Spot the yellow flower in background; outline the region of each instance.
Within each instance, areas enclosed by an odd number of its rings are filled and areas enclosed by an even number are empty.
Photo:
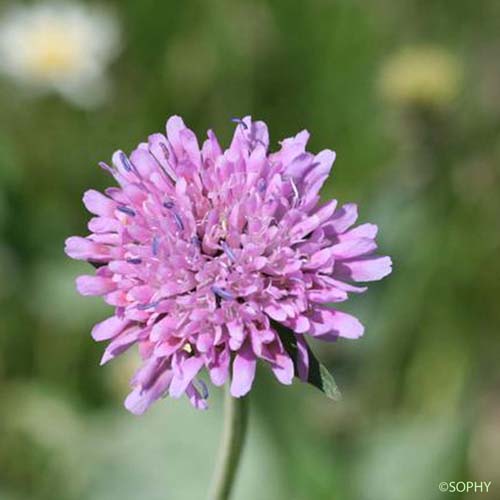
[[[379,81],[379,89],[384,98],[397,104],[415,104],[438,107],[445,106],[452,102],[459,92],[462,78],[462,70],[461,61],[452,53],[443,48],[432,46],[406,47],[388,59],[382,68]]]
[[[28,89],[39,92],[55,91],[75,104],[85,107],[98,105],[105,98],[109,84],[106,77],[107,66],[117,55],[119,48],[119,31],[117,21],[109,12],[75,3],[65,3],[55,1],[32,5],[13,4],[0,18],[0,71]]]

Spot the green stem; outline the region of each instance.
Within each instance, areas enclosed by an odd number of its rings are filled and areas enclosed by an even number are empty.
[[[228,385],[225,392],[224,413],[224,426],[218,461],[215,471],[211,494],[209,498],[212,500],[228,500],[233,486],[244,443],[247,426],[248,416],[248,397],[238,398],[231,397],[229,385]]]

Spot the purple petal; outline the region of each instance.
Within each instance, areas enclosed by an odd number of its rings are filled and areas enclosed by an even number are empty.
[[[230,391],[232,396],[237,397],[241,397],[247,394],[250,390],[255,376],[256,366],[256,359],[254,354],[248,345],[245,345],[236,355],[233,364],[233,372]]]
[[[144,390],[139,386],[135,388],[128,396],[125,401],[125,406],[127,410],[134,414],[139,415],[143,414],[155,401],[164,396],[167,391],[172,378],[172,371],[166,371],[160,375],[152,386],[146,390]]]
[[[373,239],[363,238],[358,239],[351,239],[335,245],[332,248],[334,257],[338,259],[347,259],[357,257],[368,254],[372,253],[378,248],[376,243]]]
[[[136,343],[141,335],[141,329],[136,327],[132,327],[126,330],[125,330],[113,339],[107,347],[101,359],[100,364],[103,365],[120,354],[124,352],[135,343]]]
[[[328,223],[324,224],[323,228],[327,237],[334,237],[339,234],[345,231],[354,224],[357,219],[358,213],[356,204],[350,203],[342,206],[340,210],[338,210]]]
[[[317,165],[311,169],[307,174],[304,181],[305,191],[304,202],[307,203],[317,195],[329,175],[336,156],[334,151],[329,150],[324,150],[314,158],[314,163]]]
[[[357,318],[346,313],[334,309],[326,308],[316,308],[310,317],[311,327],[309,334],[317,338],[327,341],[335,341],[339,336],[352,339],[358,338],[363,335],[364,328]]]
[[[94,217],[89,221],[88,226],[89,230],[93,232],[98,233],[116,232],[120,230],[122,224],[118,220],[111,217]]]
[[[365,223],[358,226],[344,233],[339,235],[339,241],[343,241],[362,238],[375,239],[378,231],[378,227],[374,224],[369,223]]]
[[[113,338],[124,330],[130,323],[130,321],[126,319],[120,318],[116,316],[113,316],[101,322],[96,324],[93,328],[91,334],[94,340],[99,341],[107,340]]]
[[[285,385],[289,385],[292,383],[294,375],[294,366],[292,361],[290,357],[284,352],[277,355],[275,362],[271,366],[272,370],[279,382]]]
[[[228,349],[225,349],[219,353],[215,353],[213,361],[209,364],[209,373],[212,383],[217,386],[222,386],[226,381],[229,374],[229,369],[230,355]]]
[[[348,262],[343,261],[339,263],[338,267],[335,268],[335,274],[341,276],[345,276],[350,279],[361,282],[376,281],[381,279],[390,274],[392,270],[392,260],[388,257],[371,257]]]
[[[104,278],[97,276],[81,275],[76,280],[76,287],[78,291],[81,295],[87,296],[98,295],[103,295],[112,291],[116,289],[116,283],[108,278]]]
[[[115,202],[96,190],[89,190],[84,193],[83,201],[88,211],[96,215],[109,217],[113,216],[116,206],[116,202]]]
[[[181,364],[181,370],[175,373],[170,386],[169,393],[171,397],[176,398],[180,397],[185,391],[187,387],[198,373],[203,365],[203,360],[199,357],[194,356],[187,359]]]
[[[65,244],[65,253],[73,259],[82,260],[105,261],[110,259],[110,253],[108,249],[102,245],[82,237],[75,236],[66,239]]]
[[[136,168],[140,176],[144,178],[149,178],[151,174],[158,170],[158,162],[147,149],[147,145],[143,145],[146,147],[140,147],[134,150],[129,158]]]
[[[297,349],[297,373],[299,378],[303,381],[307,381],[309,373],[309,360],[308,347],[306,341],[302,335],[296,335]]]
[[[307,130],[303,130],[294,137],[287,138],[281,141],[281,150],[272,155],[273,159],[279,161],[286,166],[285,174],[301,177],[305,171],[305,169],[296,173],[292,172],[289,167],[294,159],[295,159],[305,151],[305,148],[309,139],[309,134]]]

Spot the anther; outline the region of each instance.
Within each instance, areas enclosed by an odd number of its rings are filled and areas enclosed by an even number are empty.
[[[118,206],[117,209],[118,210],[130,216],[135,216],[136,214],[136,212],[132,209],[128,207],[124,206]]]
[[[201,394],[202,399],[206,399],[209,397],[209,393],[208,388],[206,384],[202,379],[198,378],[195,379],[199,387]]]
[[[156,307],[160,302],[161,301],[157,301],[147,304],[138,304],[137,307],[138,310],[146,310],[150,308]]]
[[[240,118],[233,118],[230,120],[234,123],[238,123],[237,124],[242,126],[245,129],[249,128],[248,127],[246,123]]]
[[[133,169],[131,162],[125,154],[126,153],[121,152],[120,155],[120,159],[126,171],[132,171]]]
[[[267,186],[266,180],[263,178],[259,178],[259,179],[257,183],[257,188],[259,192],[262,192],[266,190]]]
[[[126,261],[131,264],[140,264],[142,263],[142,259],[140,258],[128,258]]]
[[[234,300],[234,295],[230,292],[226,290],[223,288],[213,285],[211,288],[212,292],[217,296],[225,300]]]
[[[179,230],[182,231],[184,230],[184,225],[181,218],[180,217],[176,212],[173,212],[173,214],[174,220]]]
[[[157,256],[158,255],[159,245],[159,241],[157,237],[155,236],[152,241],[152,252],[153,256]]]
[[[236,261],[236,257],[232,250],[224,240],[223,239],[220,243],[221,246],[224,252],[232,262],[235,262]]]

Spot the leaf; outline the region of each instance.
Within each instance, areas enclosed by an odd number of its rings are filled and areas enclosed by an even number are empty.
[[[307,382],[321,391],[329,398],[338,402],[342,397],[339,389],[332,375],[326,367],[320,363],[308,345],[307,345],[309,360],[309,370]],[[295,370],[295,375],[298,376],[297,361],[297,348],[296,335],[292,330],[271,319],[271,324],[278,334],[282,342],[285,349],[290,356],[294,364]]]

